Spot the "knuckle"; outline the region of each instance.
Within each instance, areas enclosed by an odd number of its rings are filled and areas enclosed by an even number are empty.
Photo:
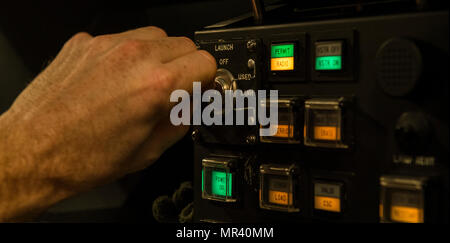
[[[166,31],[161,28],[154,26],[150,26],[146,28],[149,28],[147,29],[154,32],[158,32],[161,36],[166,37],[167,37],[167,35]]]
[[[115,60],[115,59],[119,59],[121,60],[116,60],[124,65],[127,63],[134,64],[138,61],[144,56],[146,52],[145,49],[145,45],[144,41],[131,39],[127,39],[127,40],[122,41],[113,49],[115,50],[111,52],[109,56]]]
[[[163,66],[160,66],[155,72],[157,76],[156,79],[157,82],[163,85],[167,85],[171,84],[175,80],[175,76],[173,71]]]
[[[76,46],[86,42],[87,41],[93,38],[92,37],[90,34],[89,34],[85,32],[81,32],[77,33],[70,38],[67,43],[69,45],[74,45]]]
[[[110,35],[100,35],[91,39],[91,43],[90,41],[91,46],[95,47],[99,47],[104,46],[110,43],[112,38]]]
[[[157,85],[158,88],[165,93],[167,92],[171,92],[174,88],[175,87],[176,75],[174,70],[170,70],[163,66],[161,66],[153,71],[155,75],[154,78],[154,85]]]
[[[123,41],[119,44],[118,49],[119,51],[124,53],[127,54],[134,54],[138,53],[143,50],[144,46],[144,42],[139,40],[132,39],[128,39]]]
[[[139,97],[143,99],[142,103],[146,104],[145,109],[142,110],[146,116],[150,114],[154,115],[167,110],[170,104],[169,99],[170,94],[173,90],[175,88],[176,74],[168,68],[162,65],[154,68],[147,74],[149,74],[144,80],[146,81],[137,83],[137,89],[141,91],[138,93],[145,94]]]

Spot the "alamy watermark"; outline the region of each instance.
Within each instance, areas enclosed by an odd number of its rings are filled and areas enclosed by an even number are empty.
[[[278,90],[270,90],[268,96],[266,90],[258,90],[256,94],[254,90],[246,90],[244,93],[241,89],[224,91],[224,97],[218,90],[207,90],[202,94],[200,82],[194,82],[192,96],[192,120],[191,117],[191,103],[190,94],[184,90],[176,90],[171,93],[170,102],[180,102],[172,108],[170,115],[170,120],[173,125],[233,125],[257,125],[257,121],[260,126],[260,136],[273,136],[277,133],[278,121],[278,106],[276,102],[271,102],[269,112],[267,112],[267,99],[278,100]],[[202,102],[208,103],[202,111]],[[245,124],[245,111],[247,111],[247,124]],[[247,105],[244,104],[247,100]]]

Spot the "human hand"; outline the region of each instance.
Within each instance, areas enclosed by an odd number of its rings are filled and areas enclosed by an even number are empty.
[[[170,93],[177,88],[192,91],[192,81],[202,81],[207,82],[213,79],[216,71],[215,59],[209,53],[197,49],[192,41],[184,37],[168,37],[163,30],[153,27],[147,27],[116,34],[93,37],[86,33],[79,33],[68,41],[54,60],[19,96],[9,110],[0,117],[0,133],[3,137],[0,142],[0,152],[5,147],[9,151],[0,156],[0,161],[8,168],[0,171],[0,180],[14,180],[16,171],[20,171],[20,177],[29,181],[30,185],[24,185],[23,190],[37,193],[38,189],[29,189],[35,184],[51,185],[53,193],[61,194],[56,201],[76,193],[113,180],[132,172],[145,168],[154,162],[170,146],[185,135],[188,129],[184,126],[173,126],[168,119],[172,105],[169,101]],[[32,210],[26,204],[22,210]],[[0,220],[2,203],[0,199]]]

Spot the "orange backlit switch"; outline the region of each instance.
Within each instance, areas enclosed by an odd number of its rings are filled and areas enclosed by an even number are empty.
[[[337,128],[337,126],[314,126],[314,139],[319,140],[324,140],[333,141],[340,140],[340,134]]]
[[[282,98],[278,99],[270,99],[263,101],[261,105],[261,109],[266,109],[266,112],[270,112],[270,107],[277,104],[278,110],[278,124],[275,129],[276,129],[275,135],[271,136],[264,136],[260,135],[260,141],[266,143],[300,143],[301,141],[300,137],[302,133],[302,126],[299,124],[303,123],[303,112],[300,112],[300,100],[296,98]],[[260,126],[267,128],[270,126]]]
[[[294,70],[294,57],[285,57],[281,58],[272,58],[271,61],[271,70],[273,71],[290,70]]]
[[[293,200],[292,197],[292,192],[289,192],[288,188],[289,188],[288,182],[287,180],[272,178],[273,179],[269,179],[269,193],[268,200],[270,203],[282,205],[292,205]]]
[[[424,207],[425,203],[425,189],[428,179],[425,177],[395,176],[390,175],[388,176],[382,176],[380,179],[381,188],[380,203],[380,221],[383,222],[412,223],[424,223],[425,213]]]
[[[342,183],[334,183],[322,181],[314,181],[314,209],[317,210],[332,212],[337,213],[342,213]]]
[[[260,166],[260,207],[264,209],[289,212],[299,212],[298,202],[295,199],[298,173],[296,165],[291,165],[287,166],[275,164],[265,164]]]
[[[348,148],[348,143],[344,140],[345,136],[344,132],[345,122],[343,110],[345,105],[344,98],[339,98],[335,99],[311,99],[305,101],[304,144],[308,146],[319,147],[344,148]]]

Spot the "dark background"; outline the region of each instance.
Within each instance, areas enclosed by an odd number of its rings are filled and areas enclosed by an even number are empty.
[[[0,114],[9,108],[17,95],[21,92],[58,52],[66,41],[77,32],[85,31],[93,35],[119,32],[138,27],[152,25],[162,27],[170,36],[186,36],[192,39],[195,31],[214,23],[249,12],[251,8],[250,2],[241,0],[213,1],[196,0],[170,1],[159,0],[142,2],[124,1],[117,5],[107,1],[54,1],[50,2],[32,1],[16,1],[2,2],[0,9]],[[153,200],[160,195],[171,195],[183,181],[192,180],[193,147],[189,133],[185,138],[171,148],[151,167],[145,170],[128,176],[118,181],[62,202],[51,208],[36,221],[42,222],[155,222],[152,216],[151,209]]]
[[[151,25],[162,27],[170,36],[186,36],[193,39],[195,31],[207,26],[251,11],[250,0],[189,0],[177,1],[171,0],[123,1],[119,3],[108,1],[77,1],[71,0],[58,2],[26,1],[10,1],[0,4],[0,114],[8,109],[16,97],[26,86],[56,55],[66,41],[77,32],[84,31],[94,35],[119,32],[139,27]],[[189,132],[182,140],[163,154],[158,162],[145,170],[128,176],[108,185],[103,186],[57,204],[35,221],[41,222],[155,222],[151,212],[153,200],[162,195],[170,196],[179,186],[181,182],[193,180],[193,145]],[[326,19],[374,15],[422,10],[422,6],[411,0],[385,1],[390,5],[378,5],[361,9],[354,6],[328,9],[328,5],[337,4],[344,5],[351,2],[371,2],[376,0],[361,1],[349,0],[317,0],[313,1],[285,0],[290,6],[273,10],[264,21],[265,25]],[[251,18],[239,22],[239,26],[250,26],[254,24]],[[446,1],[431,1],[416,1],[419,2],[437,2],[433,9],[441,9],[439,5],[446,5]],[[278,2],[268,0],[265,3]]]

